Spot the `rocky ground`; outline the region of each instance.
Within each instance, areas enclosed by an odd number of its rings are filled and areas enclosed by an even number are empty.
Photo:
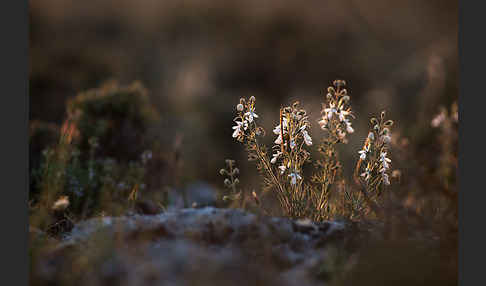
[[[236,209],[221,209],[208,207],[172,210],[158,215],[136,215],[117,217],[100,217],[78,223],[69,234],[59,241],[49,240],[51,246],[32,254],[32,261],[31,285],[252,285],[323,285],[336,263],[336,249],[340,249],[346,243],[348,250],[354,235],[352,226],[343,222],[325,222],[317,224],[309,221],[294,221],[286,218],[262,217]],[[31,243],[41,240],[43,234],[31,232]]]

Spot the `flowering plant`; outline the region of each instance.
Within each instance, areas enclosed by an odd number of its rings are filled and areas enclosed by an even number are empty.
[[[358,178],[367,186],[364,193],[354,190],[347,185],[342,173],[342,168],[338,155],[337,144],[348,144],[347,135],[355,132],[351,122],[355,117],[350,106],[350,100],[344,80],[335,80],[327,90],[320,117],[317,121],[324,135],[317,149],[321,156],[315,162],[316,171],[310,177],[303,173],[304,165],[311,162],[311,153],[309,149],[314,143],[310,133],[310,122],[307,112],[296,102],[289,106],[280,109],[278,122],[272,130],[275,137],[270,155],[261,139],[265,134],[265,129],[257,123],[260,117],[256,112],[256,99],[253,95],[248,99],[242,97],[236,107],[237,115],[234,120],[232,137],[246,146],[249,160],[257,162],[257,168],[263,176],[266,190],[271,190],[276,196],[285,215],[296,218],[310,218],[314,220],[328,219],[333,214],[345,215],[351,218],[363,211],[363,197],[370,189],[379,190],[390,184],[389,175],[391,161],[388,156],[389,144],[391,140],[390,129],[393,124],[392,120],[384,121],[384,111],[379,122],[375,117],[371,121],[373,126],[359,155],[356,172],[361,172]],[[235,184],[232,178],[225,180],[225,185],[232,188],[232,196],[240,197],[234,188]],[[225,172],[230,174],[231,170]]]

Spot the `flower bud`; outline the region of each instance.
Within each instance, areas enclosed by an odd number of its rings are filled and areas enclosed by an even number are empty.
[[[225,186],[230,186],[231,184],[231,182],[227,177],[224,181]]]

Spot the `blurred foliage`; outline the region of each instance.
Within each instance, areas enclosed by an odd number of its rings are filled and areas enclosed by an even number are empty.
[[[80,133],[79,145],[82,152],[89,150],[89,140],[94,137],[98,139],[98,144],[104,147],[97,150],[96,155],[102,157],[113,157],[125,161],[137,159],[139,155],[153,144],[151,138],[147,138],[149,128],[156,125],[159,115],[150,102],[145,88],[139,83],[134,83],[128,86],[121,86],[115,82],[108,82],[101,87],[83,92],[69,101],[67,107],[68,116]]]
[[[72,223],[81,219],[98,215],[120,215],[129,210],[135,211],[137,203],[141,197],[140,192],[147,195],[160,204],[151,207],[157,209],[167,203],[163,192],[147,193],[149,181],[152,188],[160,186],[147,179],[148,171],[155,168],[149,166],[154,156],[152,149],[157,141],[149,137],[149,129],[157,125],[160,116],[152,107],[144,87],[139,83],[134,83],[128,86],[120,86],[115,82],[109,82],[100,88],[81,93],[67,104],[67,118],[61,128],[51,124],[32,122],[31,127],[30,150],[44,148],[35,155],[42,154],[37,163],[31,164],[31,189],[30,193],[31,211],[31,225],[56,235],[70,230],[57,227],[66,220]],[[60,212],[53,205],[63,196],[67,197],[67,210]],[[159,149],[155,148],[158,152],[155,161],[164,162],[165,158],[160,154]]]

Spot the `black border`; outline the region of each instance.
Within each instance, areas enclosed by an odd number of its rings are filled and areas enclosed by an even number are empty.
[[[484,285],[484,261],[486,237],[484,230],[484,222],[486,207],[486,193],[484,189],[485,167],[485,158],[483,133],[485,120],[484,88],[482,86],[485,80],[485,71],[484,56],[486,49],[486,44],[483,38],[485,25],[484,8],[481,1],[459,1],[459,36],[458,34],[460,71],[459,80],[460,91],[459,100],[459,182],[459,266],[459,285]]]
[[[0,214],[2,229],[0,237],[2,238],[1,256],[4,263],[2,268],[2,285],[28,285],[29,260],[28,255],[28,184],[29,180],[28,171],[28,70],[29,63],[28,48],[29,1],[2,1],[0,20],[0,35],[2,35],[1,52],[1,60],[2,76],[1,85],[2,101],[0,115],[0,121],[2,125],[1,147],[2,153],[0,166],[1,182],[0,186],[2,206],[0,210]]]

